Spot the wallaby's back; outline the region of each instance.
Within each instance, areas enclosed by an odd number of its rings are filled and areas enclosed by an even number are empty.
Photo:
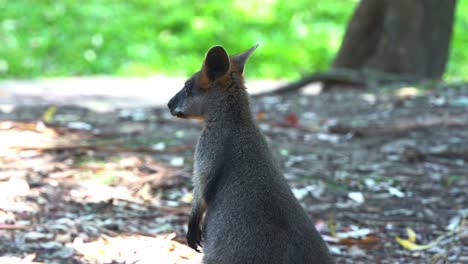
[[[332,263],[328,255],[328,251],[315,227],[293,195],[283,176],[274,162],[265,140],[256,127],[249,127],[235,131],[240,134],[233,135],[226,140],[222,155],[225,161],[220,164],[219,175],[211,187],[212,192],[207,201],[209,205],[204,226],[205,238],[205,263]],[[204,133],[197,147],[197,152],[203,152],[205,146],[209,146],[211,140],[217,141],[219,136],[208,133]]]

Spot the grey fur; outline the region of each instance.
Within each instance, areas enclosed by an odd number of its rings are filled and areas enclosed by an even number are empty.
[[[184,117],[201,115],[206,123],[196,147],[194,170],[194,200],[189,222],[189,230],[187,236],[189,245],[196,250],[204,239],[204,256],[203,263],[209,264],[216,263],[230,264],[259,263],[271,264],[282,263],[334,263],[320,234],[315,230],[314,225],[293,195],[276,162],[273,158],[265,139],[255,123],[250,110],[248,96],[244,87],[242,75],[231,68],[224,76],[212,82],[209,89],[199,91],[202,98],[196,100],[205,104],[197,108],[203,110],[196,113],[184,112],[177,116]],[[177,94],[169,104],[172,114],[180,101],[192,100]],[[248,55],[242,61],[241,72]]]

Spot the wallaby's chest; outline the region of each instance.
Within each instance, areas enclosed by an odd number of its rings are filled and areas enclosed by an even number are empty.
[[[199,182],[203,183],[207,181],[207,179],[216,169],[219,165],[222,160],[226,158],[223,154],[223,147],[225,143],[221,133],[216,134],[212,131],[203,131],[197,143],[194,156],[194,179],[195,183]]]

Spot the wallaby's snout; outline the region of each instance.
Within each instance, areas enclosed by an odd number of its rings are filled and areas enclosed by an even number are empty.
[[[183,102],[183,90],[180,90],[173,98],[172,97],[168,103],[168,107],[172,115],[180,118],[184,118],[185,117],[184,115],[182,106]]]
[[[204,120],[204,110],[207,103],[207,93],[200,88],[197,82],[198,73],[197,73],[185,82],[184,87],[169,101],[168,106],[172,115],[179,118],[188,119],[193,119]]]

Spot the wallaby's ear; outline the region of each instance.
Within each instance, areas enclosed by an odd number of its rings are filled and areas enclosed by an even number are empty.
[[[222,46],[214,46],[208,51],[204,62],[202,71],[207,76],[209,80],[213,81],[222,76],[228,72],[230,67],[230,62],[228,54]]]
[[[239,73],[242,74],[244,70],[245,65],[249,57],[255,50],[258,47],[259,43],[251,48],[240,54],[232,56],[232,59],[237,65]]]

